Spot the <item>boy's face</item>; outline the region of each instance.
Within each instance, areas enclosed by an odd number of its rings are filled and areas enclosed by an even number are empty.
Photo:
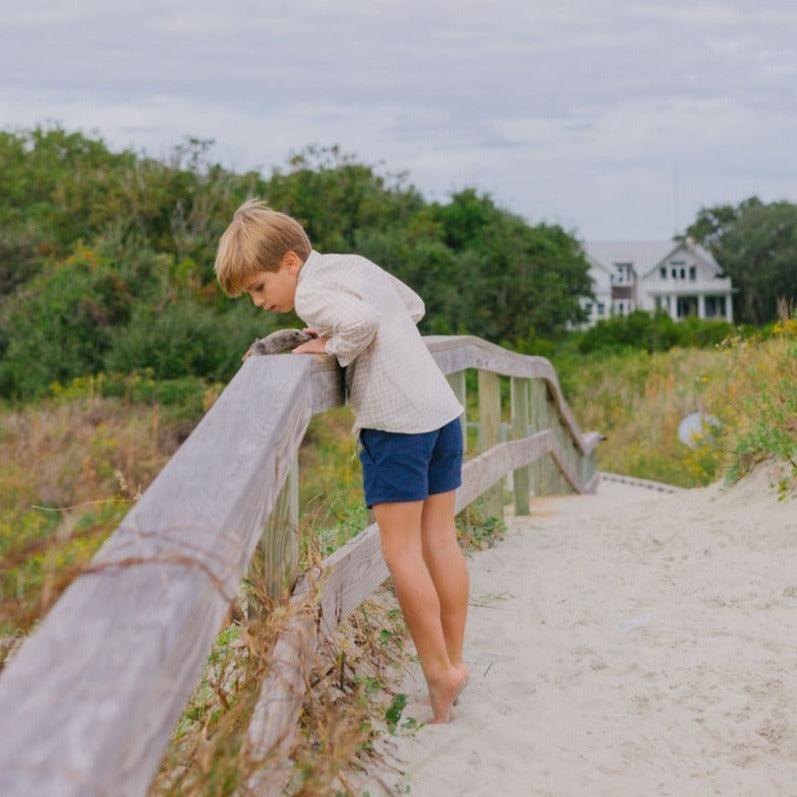
[[[246,288],[256,306],[275,313],[285,313],[293,310],[295,293],[298,275],[303,263],[300,257],[292,251],[288,251],[282,259],[278,272],[260,271],[252,278]]]

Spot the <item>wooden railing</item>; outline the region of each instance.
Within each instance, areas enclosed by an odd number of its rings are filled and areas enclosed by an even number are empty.
[[[87,571],[74,581],[0,674],[0,793],[5,797],[40,795],[145,795],[179,716],[201,676],[203,665],[255,552],[265,557],[274,590],[296,580],[292,600],[299,602],[311,583],[310,573],[297,578],[298,450],[312,416],[343,403],[343,373],[333,356],[250,356],[210,409],[96,555]],[[463,464],[463,482],[456,495],[457,513],[483,494],[488,510],[502,517],[504,480],[511,471],[516,514],[529,514],[529,494],[596,491],[595,451],[600,435],[580,431],[562,395],[554,369],[545,358],[517,354],[472,336],[430,336],[423,339],[465,407],[465,369],[478,368],[479,432],[478,453]],[[273,665],[261,691],[248,733],[249,750],[258,757],[290,749],[307,672],[319,634],[328,635],[389,576],[373,523],[324,561],[322,585],[314,611],[297,613],[276,644]],[[500,443],[500,374],[511,378],[511,439]],[[269,765],[249,785],[259,794],[277,793],[286,776],[286,769]]]

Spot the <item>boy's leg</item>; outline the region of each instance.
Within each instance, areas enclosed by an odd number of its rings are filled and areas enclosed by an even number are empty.
[[[469,579],[466,561],[457,539],[455,523],[455,489],[447,492],[429,495],[424,501],[421,520],[422,553],[439,598],[442,627],[450,660],[456,666],[461,665],[465,627],[468,604]]]
[[[421,541],[421,515],[424,501],[413,501],[375,503],[372,508],[379,528],[382,553],[393,579],[397,597],[415,645],[428,686],[435,721],[448,721],[451,706],[463,684],[464,676],[450,661],[441,623],[440,603],[437,592],[423,557]]]

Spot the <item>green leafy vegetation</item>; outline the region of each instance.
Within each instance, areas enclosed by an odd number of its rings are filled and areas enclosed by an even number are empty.
[[[426,314],[419,325],[422,334],[470,334],[519,346],[540,336],[563,335],[566,322],[582,320],[576,294],[590,292],[587,262],[575,236],[556,225],[530,224],[469,187],[452,195],[448,203],[427,202],[402,174],[383,174],[334,147],[308,147],[268,175],[231,173],[209,159],[212,141],[190,138],[176,148],[166,163],[127,152],[111,152],[103,142],[56,127],[18,133],[0,132],[0,397],[20,402],[44,395],[50,383],[95,373],[150,367],[158,380],[190,375],[226,382],[233,376],[249,343],[278,327],[302,325],[293,313],[276,318],[254,308],[247,297],[230,302],[217,286],[213,269],[216,246],[236,207],[249,195],[264,197],[271,207],[291,214],[304,225],[315,248],[322,252],[355,251],[371,258],[413,286],[426,300]]]
[[[735,316],[740,322],[758,325],[773,321],[777,318],[777,304],[780,299],[797,303],[797,205],[783,200],[765,204],[755,195],[735,205],[723,205],[701,209],[692,225],[685,232],[707,246],[739,291]]]

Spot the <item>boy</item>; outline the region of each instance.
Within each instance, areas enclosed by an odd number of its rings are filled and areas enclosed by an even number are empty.
[[[291,353],[333,354],[345,371],[361,463],[366,505],[373,510],[379,529],[382,554],[393,578],[397,597],[412,637],[428,687],[434,723],[450,721],[452,705],[469,678],[462,656],[469,583],[466,563],[455,534],[455,489],[460,486],[463,455],[461,417],[464,410],[427,348],[415,326],[425,313],[424,302],[410,287],[367,258],[354,254],[322,254],[313,249],[304,228],[291,216],[269,209],[263,201],[253,198],[241,204],[220,240],[214,269],[226,296],[249,294],[257,307],[284,314],[293,310],[318,336],[298,346]]]

